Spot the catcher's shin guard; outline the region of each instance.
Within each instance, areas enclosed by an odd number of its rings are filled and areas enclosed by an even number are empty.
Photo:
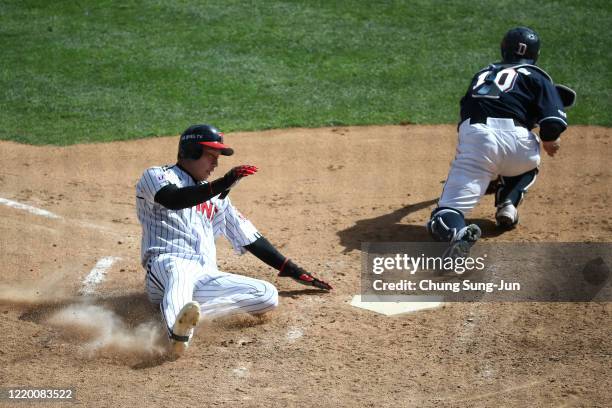
[[[463,229],[466,226],[464,217],[461,211],[447,207],[439,207],[432,212],[430,220],[427,224],[428,231],[434,240],[444,242],[451,242],[456,237],[457,233]]]
[[[538,167],[527,172],[517,176],[511,177],[506,177],[504,176],[500,177],[501,184],[496,193],[495,202],[496,208],[501,208],[510,203],[516,208],[522,201],[524,195],[527,191],[535,182],[538,171]]]

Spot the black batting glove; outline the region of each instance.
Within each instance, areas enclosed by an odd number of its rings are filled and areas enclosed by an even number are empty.
[[[288,261],[282,266],[280,271],[278,275],[280,277],[287,277],[291,278],[297,282],[304,285],[309,286],[313,286],[320,289],[328,291],[333,289],[331,285],[323,281],[318,279],[308,272],[294,263],[290,260],[286,260]]]

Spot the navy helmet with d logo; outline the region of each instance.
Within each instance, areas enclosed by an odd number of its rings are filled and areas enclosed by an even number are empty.
[[[523,63],[535,65],[539,55],[540,49],[540,40],[538,34],[533,30],[527,27],[517,27],[508,31],[503,38],[501,44],[502,63]]]

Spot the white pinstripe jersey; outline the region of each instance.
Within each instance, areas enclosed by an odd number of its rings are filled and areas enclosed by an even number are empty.
[[[162,254],[169,254],[179,258],[197,260],[210,272],[217,272],[215,239],[220,235],[224,235],[240,255],[246,251],[243,247],[255,241],[260,235],[252,223],[237,211],[227,196],[223,201],[216,197],[204,203],[181,210],[171,210],[154,201],[155,194],[164,186],[171,184],[181,187],[196,185],[192,177],[178,166],[152,167],[146,170],[136,186],[136,196],[137,216],[142,226],[141,261],[145,268],[149,258]]]

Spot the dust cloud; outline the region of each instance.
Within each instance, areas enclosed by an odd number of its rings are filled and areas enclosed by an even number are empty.
[[[163,354],[166,350],[166,340],[158,324],[153,322],[142,323],[135,327],[130,327],[113,311],[98,305],[83,303],[79,304],[73,304],[63,308],[49,317],[48,323],[56,327],[61,328],[75,336],[81,337],[85,340],[84,349],[89,355],[128,355],[153,356]]]

